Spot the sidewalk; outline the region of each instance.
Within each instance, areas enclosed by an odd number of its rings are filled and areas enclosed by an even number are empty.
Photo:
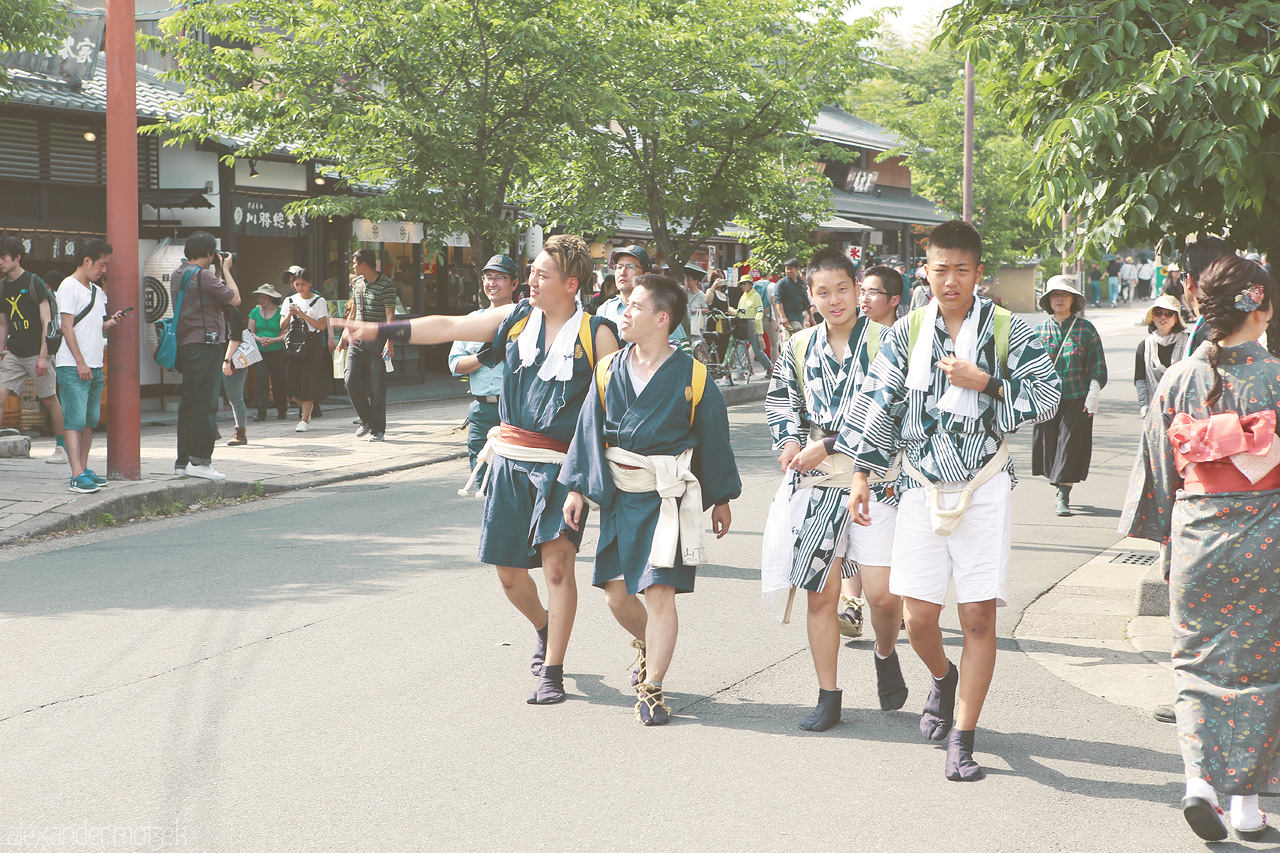
[[[218,423],[223,435],[214,448],[214,468],[227,475],[226,481],[214,482],[174,475],[176,412],[143,412],[140,481],[112,481],[98,493],[85,496],[68,491],[69,467],[44,463],[54,446],[53,438],[34,438],[30,458],[0,458],[0,547],[26,537],[101,524],[105,514],[119,522],[146,515],[175,502],[189,507],[217,497],[232,498],[322,486],[465,457],[467,432],[465,422],[471,398],[466,385],[449,376],[434,376],[419,384],[388,387],[388,428],[386,441],[377,443],[355,438],[354,410],[347,398],[331,395],[323,401],[324,418],[313,419],[311,431],[296,434],[297,414],[282,422],[271,412],[269,421],[247,425],[248,444],[240,447],[224,446],[233,434],[230,409],[221,410]],[[763,400],[767,383],[760,381],[721,390],[730,405]],[[100,473],[107,472],[105,429],[95,432],[89,465]]]

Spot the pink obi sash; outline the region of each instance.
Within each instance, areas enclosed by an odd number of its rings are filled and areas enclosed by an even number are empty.
[[[1177,413],[1167,433],[1174,453],[1177,470],[1184,477],[1186,491],[1213,493],[1280,489],[1280,441],[1276,441],[1277,412],[1268,410],[1241,416],[1236,413],[1223,413],[1197,419],[1186,413]]]

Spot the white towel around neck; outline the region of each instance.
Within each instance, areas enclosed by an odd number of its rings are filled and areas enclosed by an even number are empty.
[[[563,325],[554,339],[548,346],[543,361],[538,370],[538,376],[543,382],[571,380],[573,374],[575,347],[582,323],[583,307],[577,303],[575,313]],[[544,324],[544,311],[534,307],[527,322],[517,339],[518,353],[522,367],[530,367],[538,357],[538,340]]]
[[[933,299],[926,306],[920,333],[910,353],[906,385],[908,389],[927,392],[931,389],[933,364],[932,353],[939,308],[937,299]],[[951,385],[936,405],[939,409],[963,417],[976,418],[980,415],[979,392]],[[980,311],[975,297],[973,308],[965,319],[955,343],[955,357],[971,363],[977,362],[977,334]]]

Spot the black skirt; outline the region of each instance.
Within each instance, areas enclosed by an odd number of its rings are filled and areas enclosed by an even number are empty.
[[[316,340],[311,342],[302,353],[295,355],[286,352],[286,385],[288,397],[313,402],[324,398],[332,387],[332,361],[323,336],[315,335]]]
[[[1084,398],[1062,401],[1053,419],[1035,425],[1033,431],[1032,470],[1033,476],[1046,476],[1052,484],[1081,482],[1087,478],[1091,459],[1093,420],[1084,410]]]

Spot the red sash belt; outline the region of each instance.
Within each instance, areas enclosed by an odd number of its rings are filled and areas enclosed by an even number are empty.
[[[555,451],[562,453],[567,453],[570,444],[555,440],[545,435],[515,427],[502,421],[498,427],[498,440],[516,446]]]

